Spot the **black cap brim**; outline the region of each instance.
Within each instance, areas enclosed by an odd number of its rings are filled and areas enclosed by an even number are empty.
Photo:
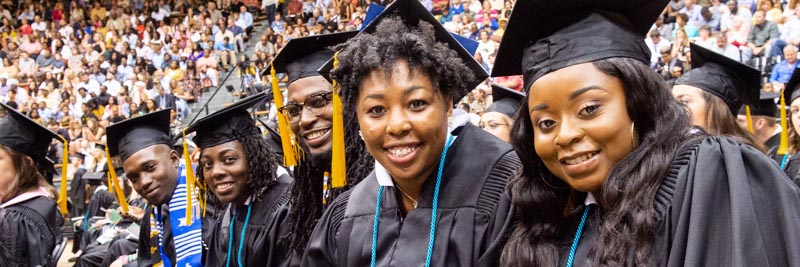
[[[170,133],[170,110],[165,109],[137,117],[125,120],[109,126],[106,128],[108,149],[111,156],[119,155],[123,161],[135,153],[150,146],[162,144],[170,145],[171,140]]]
[[[374,32],[382,20],[390,16],[400,16],[407,25],[416,26],[420,21],[424,21],[432,25],[434,29],[435,39],[439,42],[447,44],[449,48],[457,52],[458,56],[471,71],[474,75],[474,79],[466,82],[467,86],[458,92],[456,99],[460,98],[479,84],[488,78],[488,74],[485,70],[474,58],[467,48],[476,49],[478,45],[470,43],[475,42],[464,38],[457,38],[445,29],[439,21],[417,0],[396,0],[391,4],[376,18],[358,34],[368,34]],[[333,61],[332,59],[318,69],[318,72],[328,79],[333,68]],[[469,43],[463,46],[460,42]]]
[[[345,42],[356,35],[359,31],[350,31],[346,32],[318,35],[300,38],[295,38],[289,41],[273,60],[272,65],[275,69],[276,73],[286,73],[290,83],[302,78],[320,75],[317,70],[333,56],[333,52],[332,47]],[[262,75],[269,75],[272,68],[267,68]]]
[[[485,113],[492,112],[498,112],[513,118],[514,115],[520,107],[520,103],[524,97],[524,93],[505,87],[497,85],[492,85],[492,95],[493,103],[486,109]]]
[[[627,28],[633,33],[644,38],[651,26],[667,4],[669,0],[606,0],[602,1],[564,0],[555,1],[547,0],[518,0],[513,9],[501,42],[492,71],[492,77],[519,75],[523,73],[523,53],[529,45],[583,19],[592,12],[603,12],[606,17]],[[599,43],[589,47],[581,46],[574,52],[581,53],[595,53],[605,49],[614,49],[620,47],[601,47]],[[606,36],[609,40],[621,37],[616,35]],[[598,35],[606,35],[602,32],[597,32]]]
[[[194,143],[201,149],[213,146],[234,140],[245,135],[259,135],[261,134],[252,118],[247,110],[259,104],[263,104],[268,99],[269,95],[265,91],[260,93],[250,96],[200,119],[186,129],[186,134],[196,132],[196,136],[193,139]]]
[[[795,69],[788,83],[786,83],[783,92],[784,97],[787,105],[790,105],[792,101],[800,96],[800,71]]]
[[[5,109],[8,115],[4,118],[0,119],[0,144],[4,145],[31,157],[36,162],[42,162],[46,156],[49,146],[53,139],[60,139],[59,135],[53,132],[10,107],[0,102],[0,106]]]

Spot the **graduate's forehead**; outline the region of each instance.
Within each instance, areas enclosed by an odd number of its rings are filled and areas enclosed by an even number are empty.
[[[168,145],[162,144],[157,144],[146,147],[134,153],[124,161],[123,166],[126,172],[132,172],[138,170],[143,166],[150,163],[165,163],[169,161],[170,157],[171,150]]]

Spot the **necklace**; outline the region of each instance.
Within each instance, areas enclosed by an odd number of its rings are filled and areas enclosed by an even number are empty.
[[[396,189],[401,192],[403,196],[409,199],[413,204],[413,208],[416,209],[418,204],[418,201],[413,199],[413,198],[402,190],[399,186],[395,186]]]

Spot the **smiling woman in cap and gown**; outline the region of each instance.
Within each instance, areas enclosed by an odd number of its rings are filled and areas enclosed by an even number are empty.
[[[780,116],[782,129],[780,145],[775,149],[771,150],[786,174],[800,187],[800,135],[798,134],[800,131],[800,71],[795,70],[792,76],[782,92],[781,97],[783,101],[780,108],[782,111]]]
[[[376,159],[375,170],[360,183],[337,198],[328,208],[312,234],[302,266],[495,266],[504,235],[513,213],[510,209],[510,201],[504,193],[506,182],[519,166],[518,158],[509,145],[471,124],[447,125],[454,102],[486,78],[487,74],[464,47],[416,0],[397,0],[358,35],[346,43],[333,62],[332,78],[339,83],[343,106],[351,108],[342,111],[355,113],[368,151]]]
[[[186,133],[197,132],[193,140],[200,150],[200,156],[197,171],[199,181],[207,186],[209,192],[213,193],[220,202],[227,204],[223,211],[213,223],[208,234],[208,253],[206,258],[205,266],[288,266],[288,247],[278,242],[286,227],[285,221],[289,212],[288,203],[289,197],[287,191],[292,180],[287,171],[280,167],[264,136],[247,110],[252,107],[263,104],[267,97],[266,91],[251,96],[198,120],[186,129]]]
[[[499,51],[493,75],[504,76],[522,73],[527,93],[511,133],[511,142],[523,163],[523,171],[509,185],[519,217],[503,251],[501,266],[795,266],[800,265],[800,194],[774,163],[759,150],[722,136],[711,136],[693,129],[687,111],[672,96],[663,79],[648,66],[650,56],[643,37],[669,1],[665,0],[546,1],[542,0],[519,0],[514,8]]]
[[[43,162],[52,139],[59,138],[59,136],[4,104],[0,105],[5,110],[6,116],[0,119],[0,167],[3,171],[0,175],[0,219],[6,224],[0,233],[0,239],[4,248],[10,257],[5,259],[0,264],[16,264],[20,266],[47,266],[56,264],[54,259],[50,259],[50,254],[60,238],[59,226],[61,222],[56,203],[48,197],[48,193],[42,188],[47,183],[38,171],[37,162]]]

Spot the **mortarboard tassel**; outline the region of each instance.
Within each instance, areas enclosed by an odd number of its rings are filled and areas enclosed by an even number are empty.
[[[183,156],[185,164],[187,193],[186,217],[185,221],[186,225],[191,225],[194,218],[193,215],[194,208],[193,204],[193,200],[196,186],[201,191],[205,191],[203,186],[198,184],[197,180],[195,176],[188,150],[188,146],[186,140],[185,128],[181,131],[183,140],[182,142],[183,150]],[[205,200],[201,193],[198,197],[200,204],[203,216],[205,216]]]
[[[750,133],[754,133],[754,131],[751,113],[749,105],[745,105],[746,116],[747,126]]]
[[[278,118],[279,133],[281,137],[283,154],[284,154],[284,167],[289,167],[296,166],[301,159],[302,154],[299,145],[296,141],[293,133],[289,127],[288,123],[288,119],[283,112],[278,112],[277,116]],[[274,66],[271,62],[271,70],[270,75],[274,102],[277,107],[283,107],[283,97],[279,87],[277,76]]]
[[[332,149],[331,178],[331,188],[343,188],[346,184],[346,159],[344,137],[343,107],[340,92],[340,88],[336,80],[332,79],[333,97],[333,104]],[[338,51],[334,55],[333,67],[335,70],[338,66]]]
[[[59,208],[62,214],[64,215],[68,214],[67,205],[67,181],[66,176],[68,169],[68,157],[69,153],[68,142],[63,136],[59,135],[58,136],[62,141],[64,146],[63,151],[62,158],[61,163],[62,161],[61,172],[61,181],[59,193],[58,201]]]
[[[123,213],[128,213],[129,209],[128,208],[128,204],[124,195],[124,193],[119,184],[117,178],[116,174],[108,148],[106,145],[105,150],[107,159],[107,163],[109,171],[108,170],[107,177],[109,178],[110,182],[109,186],[112,188],[116,195],[121,208]]]
[[[785,155],[788,151],[788,133],[787,120],[786,107],[784,93],[782,90],[780,100],[780,114],[781,124],[782,130],[780,134],[780,144],[776,154],[783,154]]]

